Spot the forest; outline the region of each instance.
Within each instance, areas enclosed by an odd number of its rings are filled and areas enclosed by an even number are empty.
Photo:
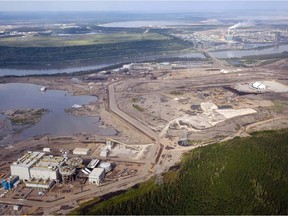
[[[99,44],[76,46],[50,47],[20,47],[0,46],[0,66],[5,67],[29,66],[30,67],[40,65],[57,65],[87,62],[88,61],[109,62],[123,59],[128,62],[130,58],[134,58],[146,56],[156,56],[171,52],[176,52],[185,49],[192,45],[178,39],[172,38],[161,38],[161,40],[155,39],[148,40],[142,39],[144,40],[128,41],[113,43],[107,43]]]
[[[135,189],[130,189],[126,192],[102,202],[97,199],[97,204],[91,202],[71,212],[72,215],[78,214],[125,215],[131,215],[140,214],[144,215],[185,214],[278,214],[288,215],[288,162],[287,158],[288,148],[288,130],[282,130],[280,131],[272,131],[256,132],[252,133],[250,137],[242,138],[238,137],[228,141],[198,148],[184,155],[178,170],[171,170],[163,175],[164,183],[159,185],[152,179]]]

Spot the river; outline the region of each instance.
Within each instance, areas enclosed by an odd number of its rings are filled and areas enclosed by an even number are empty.
[[[261,49],[245,50],[236,50],[220,51],[210,52],[211,55],[215,57],[220,59],[233,58],[241,58],[247,56],[253,56],[269,54],[281,53],[285,51],[288,51],[288,44],[284,44],[286,45],[275,46]]]

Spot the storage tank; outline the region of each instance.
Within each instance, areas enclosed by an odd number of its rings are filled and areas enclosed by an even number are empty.
[[[70,165],[68,165],[60,167],[59,171],[62,177],[62,181],[65,183],[69,182],[73,180],[73,175],[75,174],[76,170],[76,168]]]
[[[105,162],[101,162],[99,166],[99,168],[103,168],[105,170],[105,174],[106,173],[112,170],[112,166],[111,163]]]

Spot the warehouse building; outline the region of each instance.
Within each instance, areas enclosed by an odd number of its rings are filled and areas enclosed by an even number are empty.
[[[19,176],[20,179],[26,181],[27,181],[31,178],[30,171],[30,170],[32,167],[34,165],[46,154],[42,152],[30,152],[30,151],[28,152],[16,161],[10,166],[11,171],[11,175],[15,176]]]
[[[60,176],[59,171],[59,167],[63,165],[65,158],[63,157],[43,156],[30,170],[30,176],[31,178],[40,179],[48,179],[55,180],[59,179]]]
[[[89,175],[89,183],[93,184],[100,185],[100,184],[104,178],[105,176],[105,170],[102,168],[95,168]]]
[[[20,158],[10,166],[11,171],[11,175],[15,176],[19,176],[21,180],[25,181],[26,187],[30,187],[44,189],[49,189],[54,183],[54,182],[60,178],[59,169],[65,162],[65,158],[61,156],[62,157],[55,157],[51,155],[47,156],[42,152],[29,152]]]
[[[89,154],[91,150],[88,148],[76,148],[73,150],[73,154],[76,155],[88,155]]]

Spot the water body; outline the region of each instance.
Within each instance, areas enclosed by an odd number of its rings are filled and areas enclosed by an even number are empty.
[[[0,68],[0,77],[2,76],[6,76],[13,75],[18,76],[33,75],[50,74],[71,73],[75,72],[84,71],[94,70],[102,68],[113,65],[114,64],[98,64],[96,65],[87,66],[79,67],[74,67],[59,69],[16,69]]]
[[[78,72],[91,71],[111,66],[126,63],[135,63],[140,62],[153,61],[159,59],[176,58],[174,57],[187,58],[200,58],[204,60],[206,57],[201,53],[197,53],[194,52],[190,53],[178,54],[171,53],[173,54],[167,54],[163,53],[158,55],[145,56],[141,56],[132,58],[128,57],[127,58],[123,57],[122,59],[111,59],[111,61],[102,63],[95,62],[95,64],[93,65],[77,67],[73,67],[73,66],[66,68],[53,69],[49,69],[49,66],[45,66],[43,67],[48,69],[14,69],[0,68],[0,77],[3,76],[16,76],[37,75],[50,74],[50,75],[54,74],[65,73],[73,73]]]
[[[47,114],[43,116],[37,124],[25,130],[20,136],[21,139],[47,134],[54,135],[70,135],[84,132],[90,134],[111,135],[116,134],[116,130],[113,128],[101,128],[102,123],[99,117],[81,116],[74,116],[65,112],[65,108],[70,108],[75,104],[82,105],[97,101],[99,98],[92,96],[72,96],[63,91],[55,90],[48,90],[45,92],[40,91],[41,86],[30,84],[11,83],[9,84],[0,84],[0,110],[5,111],[11,109],[43,108],[50,110]]]
[[[187,25],[192,24],[194,23],[182,22],[164,21],[125,21],[123,22],[115,22],[103,24],[102,24],[98,26],[105,27],[112,27],[131,28],[135,28],[150,27],[159,28],[163,28],[167,26],[172,26]]]
[[[241,58],[247,56],[253,56],[269,54],[281,53],[285,51],[288,51],[288,45],[286,44],[287,45],[283,45],[272,47],[262,49],[248,50],[238,50],[226,51],[222,51],[210,52],[211,55],[215,57],[220,59],[233,58]]]
[[[251,43],[253,44],[245,44],[243,47],[243,49],[253,49],[257,48],[270,46],[274,44],[270,43],[253,43],[255,44]]]
[[[182,58],[196,58],[205,59],[206,57],[201,53],[188,53],[184,54],[180,54],[179,57]]]

